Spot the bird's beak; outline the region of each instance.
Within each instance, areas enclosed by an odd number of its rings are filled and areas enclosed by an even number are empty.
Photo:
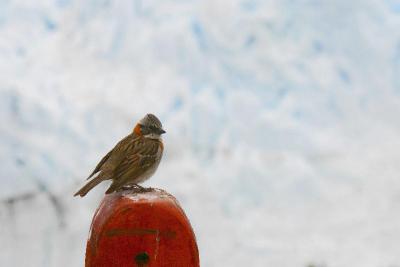
[[[159,130],[160,134],[162,134],[166,133],[166,131],[162,129]]]

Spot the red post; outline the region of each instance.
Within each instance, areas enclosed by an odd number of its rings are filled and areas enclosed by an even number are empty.
[[[199,255],[195,237],[189,221],[176,199],[171,195],[161,190],[155,189],[148,192],[135,193],[126,191],[106,195],[101,203],[94,216],[90,231],[89,239],[87,243],[85,265],[87,267],[154,267],[158,266],[179,267],[199,267]]]

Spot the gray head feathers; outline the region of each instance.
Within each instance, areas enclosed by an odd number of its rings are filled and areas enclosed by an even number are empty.
[[[146,116],[139,121],[139,123],[142,127],[142,131],[144,134],[151,133],[161,134],[165,133],[165,132],[162,127],[162,125],[160,121],[155,115],[151,114],[147,114]]]
[[[145,126],[149,127],[152,126],[162,129],[162,125],[160,121],[155,115],[151,114],[146,114],[139,122],[139,124]]]

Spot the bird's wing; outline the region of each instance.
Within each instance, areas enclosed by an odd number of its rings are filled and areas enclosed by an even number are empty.
[[[90,179],[94,174],[95,174],[101,170],[102,170],[104,164],[109,161],[110,157],[115,160],[116,156],[117,158],[121,149],[122,150],[126,143],[127,144],[132,139],[132,135],[130,134],[117,143],[112,150],[109,151],[101,160],[96,166],[96,167],[86,180]]]
[[[125,155],[123,159],[113,171],[113,183],[107,192],[112,192],[118,189],[122,186],[129,183],[130,181],[134,182],[136,178],[143,174],[158,161],[160,156],[159,153],[160,145],[158,141],[147,140],[143,138],[138,138],[128,146],[126,151],[124,151]]]

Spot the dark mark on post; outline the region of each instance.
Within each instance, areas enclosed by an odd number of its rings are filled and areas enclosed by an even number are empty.
[[[137,265],[138,266],[144,266],[148,263],[150,259],[148,254],[145,252],[140,252],[142,253],[138,253],[135,257],[135,262]]]
[[[168,239],[172,239],[176,237],[176,232],[174,231],[165,231],[159,232],[159,230],[155,229],[112,229],[106,232],[106,236],[110,237],[121,236],[127,236],[125,235],[132,236],[138,236],[147,235],[151,234],[156,235],[158,234],[159,236],[164,237]]]

